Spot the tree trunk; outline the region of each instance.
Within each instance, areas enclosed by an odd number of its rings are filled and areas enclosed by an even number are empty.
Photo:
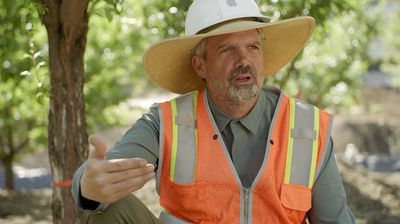
[[[14,190],[14,178],[12,166],[13,164],[13,157],[9,156],[8,157],[3,159],[2,162],[4,167],[5,181],[5,188],[8,190]]]
[[[87,12],[88,0],[40,0],[47,9],[42,19],[47,29],[49,45],[49,63],[51,80],[48,137],[49,156],[52,174],[53,188],[53,198],[52,205],[53,223],[67,224],[72,223],[83,223],[83,216],[74,205],[70,190],[70,186],[54,187],[60,182],[70,180],[78,166],[87,158],[87,153],[88,147],[85,115],[83,94],[84,74],[84,56],[88,27],[88,16]]]

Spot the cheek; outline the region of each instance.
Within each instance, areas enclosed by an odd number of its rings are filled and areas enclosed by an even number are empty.
[[[214,63],[212,67],[210,67],[209,71],[213,77],[213,79],[224,79],[229,75],[231,68],[231,64],[230,66],[229,62],[221,61],[217,63]]]
[[[261,55],[258,59],[257,57],[257,68],[259,72],[259,73],[263,73],[264,69],[264,61],[262,56]]]
[[[259,58],[257,61],[258,62],[256,66],[257,72],[257,76],[258,82],[262,84],[264,81],[264,62],[262,58],[262,56],[260,60]]]

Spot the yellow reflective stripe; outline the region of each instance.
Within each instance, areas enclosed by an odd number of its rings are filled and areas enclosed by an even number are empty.
[[[318,149],[319,129],[319,108],[315,107],[314,108],[314,130],[316,134],[316,137],[313,141],[312,152],[311,164],[310,169],[309,182],[308,187],[311,188],[313,184],[314,180],[316,166]]]
[[[294,129],[295,115],[295,102],[294,98],[291,97],[290,100],[290,124],[288,132],[288,143],[286,159],[285,176],[284,182],[285,184],[289,184],[290,180],[291,172],[292,156],[293,146],[293,141],[292,130]]]
[[[193,96],[194,113],[194,118],[196,122],[196,126],[194,131],[195,135],[195,152],[197,156],[198,145],[198,140],[197,117],[197,103],[199,91],[195,90]],[[194,183],[197,167],[197,157],[196,155],[195,158],[195,162],[194,166],[195,166],[193,175],[193,179],[192,182]]]
[[[176,100],[174,99],[171,101],[172,117],[173,130],[172,137],[173,137],[172,142],[172,152],[171,159],[170,174],[170,178],[171,182],[174,182],[175,173],[176,157],[177,152],[178,134],[178,126],[177,126],[175,121],[177,113],[177,111]]]

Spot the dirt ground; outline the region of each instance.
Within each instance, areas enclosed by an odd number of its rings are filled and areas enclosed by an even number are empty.
[[[348,202],[359,224],[400,224],[400,172],[385,173],[371,172],[359,165],[351,166],[341,161],[339,156],[337,156],[338,166],[343,179],[348,197]],[[355,113],[336,116],[335,128],[338,130],[334,133],[335,149],[336,154],[340,155],[347,144],[352,143],[356,144],[360,148],[364,147],[369,147],[368,151],[375,152],[371,144],[365,140],[364,129],[356,129],[361,131],[352,136],[348,134],[348,127],[356,127],[371,123],[376,124],[376,127],[387,127],[392,131],[395,141],[390,140],[390,147],[383,151],[388,151],[396,155],[400,155],[400,105],[398,101],[400,94],[397,92],[377,90],[365,93],[364,97],[365,103],[356,109]],[[14,192],[8,192],[0,189],[0,223],[15,224],[23,224],[27,223],[38,224],[46,224],[51,223],[51,189]],[[151,211],[158,215],[160,211],[158,203],[158,197],[155,191],[155,185],[154,180],[146,184],[144,188],[137,192],[135,194],[144,201]],[[107,143],[110,146],[122,135],[126,127],[111,129],[103,133],[104,136],[108,136]],[[380,128],[372,137],[378,142],[377,146],[385,144],[385,139],[379,139]],[[43,154],[39,154],[38,158],[30,158],[26,160],[43,159]],[[366,137],[371,132],[367,132]]]

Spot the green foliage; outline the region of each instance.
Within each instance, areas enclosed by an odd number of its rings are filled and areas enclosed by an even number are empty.
[[[0,1],[0,17],[2,26],[0,28],[0,106],[0,158],[4,158],[8,156],[16,154],[24,150],[28,149],[32,150],[42,146],[46,141],[47,107],[48,76],[46,59],[47,55],[47,45],[44,44],[45,36],[43,28],[40,24],[36,11],[30,1]],[[26,148],[28,142],[30,147]]]
[[[306,47],[292,63],[269,79],[267,83],[280,87],[286,92],[292,95],[296,95],[309,102],[321,107],[325,107],[330,106],[334,108],[348,107],[355,102],[362,79],[362,75],[367,68],[367,63],[366,54],[371,35],[374,31],[373,26],[373,15],[365,14],[366,7],[371,4],[367,1],[363,0],[341,1],[343,0],[323,1],[281,1],[273,0],[266,4],[263,2],[261,8],[275,20],[297,16],[311,16],[315,18],[316,22],[316,28],[310,41]]]
[[[88,127],[90,132],[112,125],[124,123],[124,118],[115,115],[119,113],[118,103],[133,95],[139,94],[145,90],[154,86],[145,76],[141,65],[143,52],[150,44],[167,37],[178,36],[183,33],[185,12],[192,1],[164,1],[156,0],[152,1],[132,0],[95,0],[90,3],[89,9],[90,17],[87,49],[85,55],[86,82],[84,88]]]
[[[146,36],[151,35],[142,26],[146,22],[143,14],[141,5],[137,1],[113,2],[122,6],[112,6],[112,9],[121,8],[120,12],[114,13],[111,17],[103,15],[109,13],[110,8],[110,4],[100,0],[97,5],[92,4],[89,26],[87,49],[85,55],[86,82],[84,88],[88,127],[90,132],[113,125],[123,123],[124,119],[115,115],[118,111],[118,103],[124,100],[133,94],[141,91],[148,85],[147,80],[143,79],[144,75],[141,66],[141,56],[147,44]]]
[[[183,34],[184,30],[184,22],[187,10],[192,2],[191,0],[150,0],[143,4],[144,12],[144,17],[147,18],[146,27],[151,30],[152,33],[157,35],[163,39],[169,37],[175,37]]]
[[[88,11],[90,15],[97,15],[101,17],[105,17],[110,21],[111,21],[113,17],[117,12],[117,14],[121,13],[122,9],[122,5],[124,2],[124,0],[91,0],[89,3],[89,7]]]

